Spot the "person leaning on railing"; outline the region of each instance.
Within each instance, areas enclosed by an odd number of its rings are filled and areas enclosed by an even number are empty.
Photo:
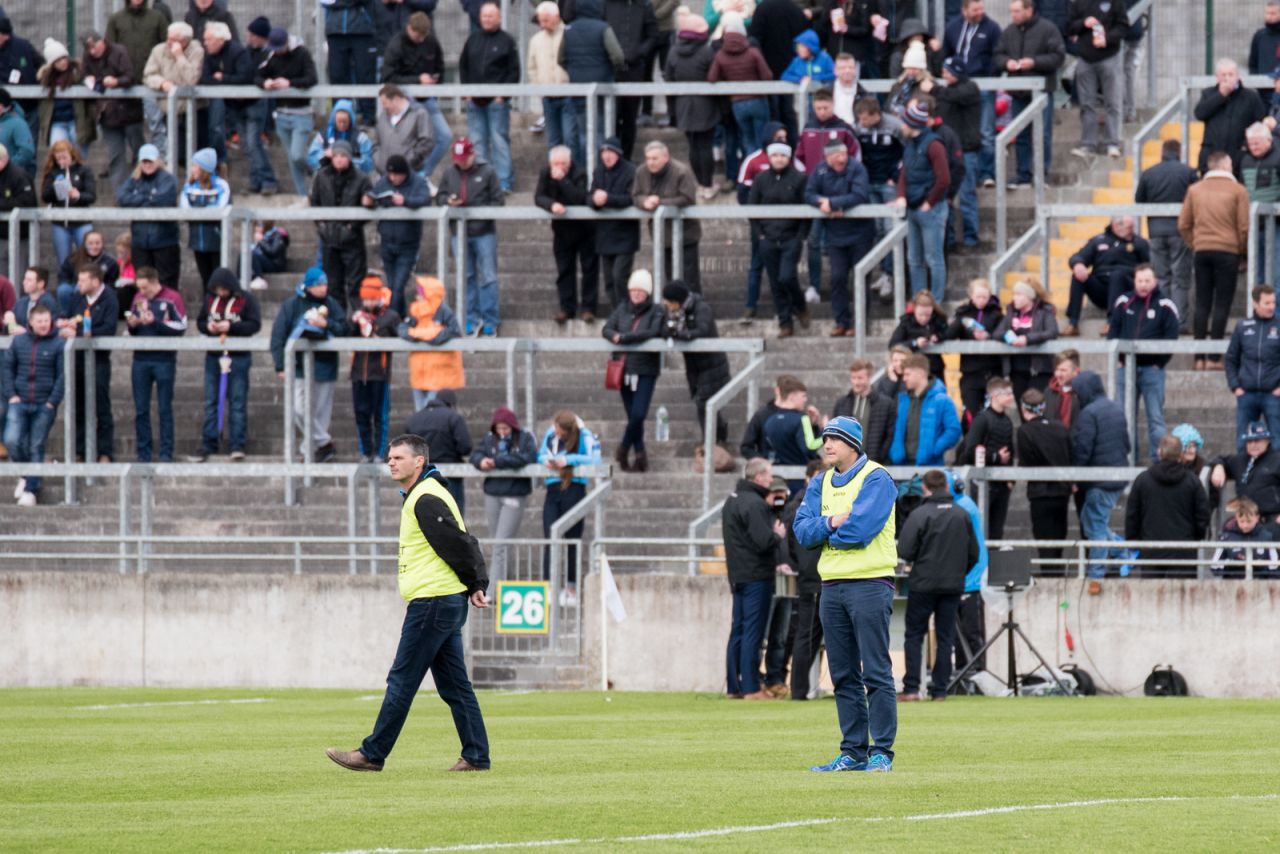
[[[1280,523],[1280,451],[1272,446],[1272,434],[1264,421],[1250,423],[1240,439],[1244,449],[1236,453],[1219,457],[1211,471],[1211,486],[1222,489],[1228,479],[1236,482],[1236,497],[1244,497],[1254,501],[1267,524]]]
[[[1168,435],[1159,442],[1157,459],[1133,481],[1125,506],[1125,539],[1132,541],[1199,541],[1204,539],[1210,520],[1210,505],[1203,486],[1193,472],[1181,463],[1182,449],[1181,440]],[[1156,566],[1140,566],[1139,577],[1195,577],[1196,569],[1192,566]],[[1138,556],[1145,560],[1193,560],[1197,554],[1192,550],[1143,548]]]

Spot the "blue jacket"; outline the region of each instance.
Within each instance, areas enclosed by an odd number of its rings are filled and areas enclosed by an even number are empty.
[[[170,287],[163,287],[155,299],[149,301],[149,306],[154,319],[150,324],[140,324],[131,328],[130,335],[138,337],[168,337],[185,335],[188,327],[188,319],[185,303],[180,293]],[[168,363],[172,364],[176,362],[176,351],[147,351],[143,350],[134,354],[134,362]],[[139,291],[134,297],[130,311],[139,312],[142,304],[149,300]]]
[[[565,26],[562,45],[563,67],[572,83],[589,82],[611,83],[615,81],[615,69],[604,47],[604,35],[609,26],[603,19],[603,3],[599,0],[579,0],[576,5],[576,16]]]
[[[906,453],[906,434],[908,415],[910,408],[910,395],[905,389],[899,392],[897,414],[890,454],[890,460],[893,465],[943,466],[945,452],[957,444],[961,437],[962,430],[954,405],[947,394],[943,381],[935,379],[924,394],[921,406],[917,452],[914,460],[908,460]]]
[[[116,192],[116,203],[122,207],[147,208],[175,208],[178,204],[178,188],[174,175],[163,169],[158,169],[152,176],[140,174],[126,181]],[[130,224],[133,249],[159,249],[178,245],[180,236],[176,212],[173,221],[136,221]]]
[[[980,513],[976,504],[968,495],[961,491],[957,491],[955,477],[948,469],[945,473],[956,506],[962,508],[969,516],[978,546],[978,559],[966,575],[964,593],[979,592],[984,585],[989,559],[988,551]]]
[[[793,44],[802,44],[807,47],[811,54],[811,58],[806,60],[797,55],[785,69],[780,79],[789,82],[798,82],[807,76],[814,82],[835,80],[833,60],[828,53],[820,48],[818,36],[811,28],[801,33],[793,40]]]
[[[765,456],[774,463],[781,465],[806,465],[808,461],[818,457],[816,450],[810,450],[806,445],[803,429],[803,420],[809,418],[805,412],[780,408],[768,417],[763,426]]]
[[[30,176],[34,176],[36,152],[33,138],[21,107],[15,102],[10,109],[0,116],[0,142],[8,150],[11,162],[19,166]]]
[[[373,36],[377,29],[374,4],[377,0],[331,0],[321,4],[325,17],[325,35],[364,35]]]
[[[206,188],[196,181],[191,181],[186,184],[179,198],[179,207],[183,209],[208,208],[220,208],[229,206],[231,201],[231,191],[228,183],[222,178],[215,175],[211,177],[210,186]],[[218,252],[221,246],[221,225],[216,222],[200,222],[194,221],[189,224],[190,248],[196,252]]]
[[[334,297],[328,295],[324,301],[314,300],[300,283],[297,288],[295,298],[287,300],[281,305],[271,331],[271,349],[276,372],[284,371],[284,350],[289,339],[302,337],[311,340],[324,340],[334,337],[342,337],[347,334],[346,317],[341,306]],[[315,354],[314,380],[318,382],[336,382],[338,374],[338,352],[320,352]],[[322,330],[306,322],[305,315],[311,308],[327,307],[328,317],[327,326]],[[295,365],[295,377],[302,378],[304,373],[303,355],[298,353]]]
[[[51,326],[50,333],[40,338],[30,331],[17,336],[12,341],[8,350],[4,352],[2,367],[0,371],[0,391],[6,400],[17,394],[23,403],[32,404],[44,403],[56,408],[60,403],[64,393],[64,343]]]
[[[897,488],[887,471],[880,469],[869,474],[853,503],[848,519],[837,529],[831,530],[828,517],[822,515],[821,498],[823,477],[816,477],[811,480],[793,523],[793,531],[798,541],[808,549],[816,549],[828,544],[835,549],[864,549],[878,536],[894,511],[897,499]],[[863,454],[847,472],[834,474],[833,483],[837,486],[843,486],[856,476],[870,459]]]
[[[335,141],[344,140],[351,144],[353,151],[352,164],[366,175],[374,171],[373,144],[367,134],[359,129],[352,99],[338,99],[331,110],[327,124],[324,130],[313,137],[308,149],[307,158],[308,167],[314,173],[321,168],[324,153]],[[350,121],[348,130],[340,132],[335,129],[335,116],[339,111],[346,112]]]
[[[1000,26],[992,18],[985,16],[977,26],[977,30],[968,43],[966,53],[961,53],[961,43],[967,24],[963,17],[957,16],[947,24],[944,31],[943,50],[944,58],[958,57],[964,77],[978,77],[999,76],[1002,72],[994,67],[993,55],[1002,31]]]
[[[20,326],[26,327],[31,301],[30,296],[24,294],[16,300],[13,310],[16,323]],[[57,319],[60,315],[60,309],[57,299],[53,294],[46,291],[35,301],[37,305],[44,305],[50,309],[54,318]]]
[[[1076,466],[1121,467],[1129,465],[1130,444],[1126,418],[1121,404],[1107,397],[1101,378],[1093,371],[1082,371],[1073,383],[1073,389],[1080,401],[1081,411],[1071,426],[1072,464]],[[1123,481],[1079,484],[1081,488],[1099,487],[1111,491],[1122,490],[1127,484]]]
[[[865,167],[859,162],[851,159],[843,172],[835,172],[824,160],[809,177],[805,189],[805,203],[817,207],[821,197],[829,198],[832,208],[843,210],[870,203],[869,180]],[[875,222],[869,219],[829,218],[824,221],[827,242],[835,246],[851,246],[860,245],[869,250],[875,241]]]
[[[1130,291],[1121,296],[1110,310],[1108,339],[1129,340],[1177,340],[1179,332],[1179,317],[1176,305],[1157,288],[1144,299],[1138,297],[1135,291]],[[1165,366],[1173,356],[1156,354],[1140,354],[1136,357],[1138,366]]]
[[[421,175],[411,172],[401,186],[395,187],[384,174],[374,185],[372,191],[376,206],[382,208],[395,208],[388,202],[378,201],[376,197],[383,193],[398,192],[404,197],[403,209],[416,209],[431,205],[430,189]],[[401,249],[416,249],[421,245],[423,221],[416,219],[379,221],[377,228],[381,243],[385,246]]]
[[[1247,392],[1270,392],[1280,386],[1280,316],[1274,316],[1268,320],[1256,317],[1241,320],[1234,329],[1226,355],[1225,364],[1228,388],[1233,390],[1239,388]]]
[[[599,440],[579,419],[577,424],[579,435],[579,442],[574,452],[568,453],[559,448],[554,427],[549,428],[544,435],[540,444],[537,459],[538,463],[545,465],[552,458],[562,458],[569,466],[595,465],[601,463],[601,452]],[[543,480],[546,485],[558,484],[561,480],[557,472]],[[573,483],[586,485],[588,481],[586,477],[575,476],[571,479]]]

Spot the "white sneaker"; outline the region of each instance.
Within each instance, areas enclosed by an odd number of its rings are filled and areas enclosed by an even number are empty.
[[[539,116],[530,129],[531,133],[538,134],[543,133],[545,129],[545,125],[546,121],[545,116]]]
[[[251,290],[264,290],[268,288],[268,283],[263,277],[255,277],[251,281],[249,286]]]
[[[429,198],[434,199],[438,191],[437,185],[432,182],[428,177],[426,182],[429,192]]]
[[[817,290],[811,286],[805,289],[804,298],[807,304],[816,304],[820,302],[820,296]]]
[[[578,597],[576,588],[572,587],[567,587],[559,593],[559,603],[562,608],[567,607],[577,607],[578,603]]]
[[[17,505],[27,507],[36,506],[38,502],[35,494],[31,492],[23,492],[17,501]]]
[[[13,494],[15,500],[20,498],[26,491],[26,478],[18,478]]]
[[[1112,145],[1107,148],[1108,157],[1114,159],[1118,159],[1122,157],[1122,152],[1119,146]]]
[[[893,281],[887,273],[882,271],[872,285],[872,288],[877,291],[880,295],[891,294],[893,287]]]

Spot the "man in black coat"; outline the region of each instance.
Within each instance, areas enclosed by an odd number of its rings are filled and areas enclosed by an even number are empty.
[[[761,689],[759,676],[761,644],[772,601],[775,574],[781,561],[780,545],[787,532],[782,522],[774,518],[765,500],[772,480],[772,463],[759,457],[747,461],[743,476],[722,506],[722,526],[726,561],[733,602],[732,626],[726,652],[728,697],[758,700],[771,699],[772,695]]]
[[[581,319],[588,323],[594,322],[598,307],[598,265],[595,227],[592,221],[559,219],[552,222],[553,252],[557,267],[556,283],[559,299],[559,309],[554,318],[561,326],[581,312]],[[535,204],[558,217],[562,217],[568,206],[584,206],[587,201],[587,183],[585,169],[573,162],[570,147],[555,146],[548,152],[548,163],[540,172],[534,196]],[[575,268],[580,271],[581,298],[579,292]]]
[[[1015,434],[1015,455],[1018,466],[1025,467],[1065,467],[1071,465],[1071,444],[1067,427],[1060,422],[1045,418],[1046,404],[1044,393],[1030,388],[1023,396],[1021,403],[1021,425]],[[1068,514],[1072,485],[1064,481],[1028,481],[1026,487],[1033,537],[1038,540],[1063,540],[1067,537]],[[1063,551],[1061,547],[1038,548],[1039,558],[1046,560],[1056,560],[1062,557]],[[1042,568],[1054,574],[1065,574],[1064,570],[1057,566]]]
[[[955,460],[960,464],[977,465],[977,448],[984,448],[984,465],[1002,466],[1014,465],[1014,428],[1010,415],[1016,406],[1011,383],[1007,378],[997,376],[988,381],[986,390],[987,406],[976,415]],[[1004,527],[1008,512],[1012,484],[1002,481],[990,481],[988,485],[987,533],[990,538],[999,540],[1004,538]]]
[[[1159,444],[1158,459],[1135,479],[1126,502],[1125,515],[1125,539],[1159,541],[1203,541],[1210,520],[1210,509],[1207,495],[1194,471],[1181,463],[1182,449],[1180,439],[1167,435]],[[1142,566],[1140,575],[1147,577],[1196,577],[1195,566]],[[1140,549],[1140,559],[1177,560],[1194,558],[1194,552],[1174,549]]]
[[[667,309],[667,321],[664,331],[666,337],[681,341],[690,341],[702,338],[718,338],[718,332],[710,304],[693,292],[679,279],[670,282],[663,290],[662,297]],[[683,353],[687,382],[701,428],[705,437],[706,405],[710,398],[730,381],[729,361],[723,352]],[[716,412],[715,439],[718,444],[727,441],[727,423],[722,413]]]
[[[1092,238],[1067,261],[1072,273],[1069,301],[1066,313],[1068,326],[1062,333],[1063,337],[1077,337],[1085,297],[1104,313],[1109,313],[1121,295],[1132,288],[1134,271],[1138,265],[1150,263],[1150,247],[1146,240],[1135,233],[1135,219],[1131,216],[1114,216],[1104,232]]]
[[[1108,157],[1117,158],[1121,157],[1120,139],[1124,105],[1124,70],[1122,49],[1130,28],[1128,13],[1125,4],[1111,0],[1073,0],[1070,6],[1065,35],[1079,59],[1076,68],[1075,89],[1080,105],[1081,145],[1073,150],[1074,154],[1088,158],[1105,146]],[[1099,146],[1097,113],[1099,91],[1101,91],[1105,122],[1105,138]]]
[[[1280,522],[1280,452],[1271,446],[1272,436],[1265,421],[1258,421],[1250,424],[1241,438],[1245,450],[1219,458],[1212,469],[1210,484],[1220,490],[1228,479],[1236,482],[1236,497],[1247,497],[1257,505],[1263,521],[1268,524]]]
[[[824,468],[823,461],[813,460],[806,467],[805,488],[794,492],[782,510],[781,520],[788,531],[784,551],[784,561],[796,574],[797,603],[791,624],[792,635],[791,700],[807,700],[810,692],[810,672],[822,641],[822,628],[818,609],[823,582],[817,569],[822,549],[806,549],[797,539],[793,529],[794,519],[813,477],[820,475]]]
[[[655,48],[658,37],[658,23],[650,0],[604,0],[604,20],[613,31],[623,51],[626,65],[615,70],[616,82],[644,82],[646,59]],[[632,157],[636,134],[636,120],[640,105],[640,98],[618,98],[616,106],[616,128],[624,156],[628,159]]]
[[[883,394],[874,387],[870,381],[875,367],[869,359],[858,358],[849,365],[850,391],[835,401],[830,417],[848,416],[857,419],[863,428],[863,450],[870,459],[883,465],[887,465],[897,414],[897,404],[896,397]]]
[[[432,464],[460,463],[468,460],[473,448],[473,443],[465,420],[457,410],[457,399],[455,391],[446,389],[435,393],[425,406],[410,416],[406,423],[404,432],[421,436],[426,440],[429,450],[429,459]],[[446,488],[454,498],[460,513],[465,513],[465,481],[461,478],[448,481]]]
[[[322,266],[328,279],[335,291],[333,295],[346,312],[349,303],[359,304],[359,283],[367,271],[364,220],[347,221],[317,221],[316,226],[323,247]],[[313,180],[309,199],[311,207],[360,207],[365,196],[372,193],[371,181],[353,164],[351,144],[343,139],[332,144],[330,158],[323,164]]]
[[[487,0],[479,10],[480,28],[472,32],[464,44],[458,63],[460,81],[465,84],[515,84],[520,82],[520,56],[518,46],[512,37],[501,29],[501,9],[495,1]],[[494,166],[504,192],[513,191],[514,179],[510,140],[510,101],[505,97],[468,98],[467,109],[467,123],[468,133],[480,156]]]
[[[1264,26],[1255,32],[1251,41],[1247,67],[1250,75],[1270,75],[1280,63],[1280,2],[1268,0],[1264,8]]]
[[[997,72],[1005,72],[1012,77],[1039,77],[1045,82],[1045,92],[1052,93],[1057,89],[1058,71],[1065,62],[1065,44],[1059,27],[1037,12],[1036,4],[1030,0],[1011,0],[1011,24],[1003,30],[993,59]],[[1010,183],[1009,189],[1027,188],[1032,182],[1033,150],[1031,138],[1033,127],[1029,126],[1016,139],[1018,168],[1017,175]],[[1044,115],[1044,169],[1047,177],[1051,164],[1053,116],[1053,99],[1049,98]],[[1013,97],[1014,114],[1020,113],[1030,105],[1034,92],[1014,92]]]
[[[794,38],[812,26],[804,13],[794,0],[764,0],[756,6],[748,31],[749,38],[757,44],[775,80],[779,80],[795,56]],[[784,124],[787,129],[788,139],[798,140],[799,124],[795,113],[793,99],[787,95],[771,96],[771,114]]]
[[[1179,234],[1176,217],[1147,217],[1147,226],[1150,248],[1150,258],[1161,287],[1172,299],[1180,317],[1180,334],[1191,332],[1192,252]],[[1177,138],[1163,141],[1161,162],[1142,172],[1135,193],[1135,204],[1182,204],[1189,188],[1198,178],[1196,170],[1182,162],[1181,142]]]
[[[1202,91],[1201,97],[1194,110],[1195,119],[1204,123],[1204,133],[1199,156],[1199,169],[1202,176],[1209,170],[1208,156],[1214,151],[1224,151],[1231,155],[1233,171],[1238,175],[1245,142],[1245,131],[1250,125],[1263,119],[1267,114],[1267,109],[1257,92],[1244,86],[1240,80],[1238,65],[1232,58],[1222,58],[1217,61],[1215,68],[1216,83]]]
[[[764,270],[768,274],[777,318],[779,339],[794,335],[793,315],[807,328],[809,324],[809,313],[798,283],[797,268],[806,229],[804,220],[784,219],[774,220],[750,219],[750,229],[758,244]],[[791,147],[784,142],[773,142],[765,148],[769,161],[769,169],[760,173],[753,179],[747,200],[749,205],[800,205],[804,203],[805,176],[796,169],[793,163]]]
[[[197,37],[202,39],[204,54],[200,85],[248,86],[253,83],[256,70],[249,52],[238,40],[235,30],[217,19],[212,19],[203,26],[203,37],[197,32]],[[238,127],[243,124],[242,117],[244,109],[256,103],[257,99],[228,101],[221,98],[210,98],[207,109],[197,113],[197,138],[199,147],[212,147],[218,155],[219,162],[226,162],[226,135],[228,112],[232,114],[232,125]]]
[[[943,79],[947,85],[922,84],[921,90],[934,96],[938,118],[944,127],[952,130],[958,139],[966,168],[961,182],[952,181],[952,195],[958,198],[959,212],[954,206],[949,210],[948,245],[954,240],[954,221],[958,214],[963,222],[963,244],[968,247],[977,247],[979,240],[979,206],[976,192],[979,172],[982,166],[982,136],[983,96],[976,83],[964,75],[962,61],[958,56],[943,62]]]
[[[1241,320],[1234,329],[1225,359],[1227,385],[1236,399],[1236,415],[1237,435],[1243,437],[1249,423],[1264,417],[1270,429],[1280,430],[1280,353],[1280,320],[1276,315],[1276,293],[1272,286],[1263,283],[1252,289],[1252,317]]]
[[[923,501],[908,517],[898,540],[898,557],[910,564],[904,645],[906,668],[900,701],[920,700],[921,664],[921,644],[928,630],[930,616],[935,620],[937,647],[928,690],[932,700],[945,700],[950,679],[957,612],[967,573],[979,557],[979,546],[967,512],[955,504],[944,473],[934,468],[922,476]]]
[[[627,284],[633,268],[634,256],[640,245],[640,220],[615,220],[599,220],[596,226],[596,252],[603,272],[605,291],[615,306],[627,301]],[[593,174],[589,203],[592,208],[599,210],[622,210],[632,206],[632,189],[637,167],[623,155],[621,143],[617,137],[609,137],[604,142],[600,150],[598,167]]]
[[[1141,264],[1135,269],[1133,290],[1123,295],[1113,306],[1109,319],[1108,340],[1176,340],[1178,336],[1179,317],[1175,306],[1158,288],[1154,268],[1149,264]],[[1166,431],[1163,409],[1165,393],[1165,368],[1171,358],[1170,354],[1138,354],[1136,372],[1137,396],[1146,412],[1149,452],[1154,461],[1158,444]],[[1122,370],[1118,373],[1116,399],[1123,402],[1125,398],[1125,372],[1123,368],[1127,355],[1121,355],[1120,362]]]

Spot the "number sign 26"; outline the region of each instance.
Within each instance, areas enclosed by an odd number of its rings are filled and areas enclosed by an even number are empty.
[[[500,580],[497,584],[497,632],[501,634],[547,634],[549,630],[549,583],[544,581],[517,582]]]

